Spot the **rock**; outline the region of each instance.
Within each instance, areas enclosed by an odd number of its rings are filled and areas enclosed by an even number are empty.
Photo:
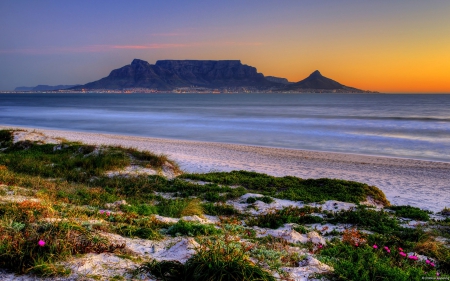
[[[126,201],[124,200],[119,200],[121,201],[117,201],[113,203],[106,203],[105,206],[106,208],[117,209],[122,205],[128,205]]]
[[[157,260],[176,260],[182,263],[186,262],[191,256],[195,254],[196,250],[200,245],[192,238],[184,238],[178,242],[167,250],[158,252],[152,256]]]
[[[307,234],[308,240],[308,242],[312,242],[312,243],[317,245],[320,244],[324,245],[326,244],[326,240],[322,237],[316,232],[314,231],[312,231]]]

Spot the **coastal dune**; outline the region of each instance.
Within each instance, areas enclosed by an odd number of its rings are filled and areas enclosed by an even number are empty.
[[[187,172],[199,172],[245,170],[258,172],[276,176],[284,176],[289,175],[304,178],[332,178],[356,181],[379,187],[386,195],[387,199],[394,205],[410,205],[433,211],[439,211],[446,207],[450,207],[450,163],[396,158],[325,152],[286,149],[244,145],[165,139],[95,133],[13,127],[41,133],[52,138],[63,138],[70,141],[79,141],[87,144],[100,145],[117,145],[151,151],[158,154],[165,154],[178,163],[181,169]],[[0,126],[0,129],[11,128],[7,126]]]

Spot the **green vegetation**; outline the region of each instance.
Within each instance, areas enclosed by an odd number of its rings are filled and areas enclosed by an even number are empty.
[[[236,216],[240,215],[239,213],[233,206],[222,203],[204,203],[206,204],[202,204],[202,207],[205,213],[205,214],[215,216]]]
[[[226,236],[221,240],[208,239],[202,241],[200,249],[183,265],[178,262],[168,261],[159,262],[153,261],[145,264],[141,267],[141,271],[148,272],[161,280],[189,280],[214,281],[237,280],[274,281],[275,279],[272,275],[264,270],[260,267],[251,263],[245,247],[246,246]]]
[[[312,202],[317,202],[329,200],[336,200],[357,203],[364,201],[369,195],[376,201],[389,206],[389,203],[382,192],[376,187],[356,182],[332,179],[308,179],[306,180],[291,176],[281,177],[275,177],[254,172],[242,171],[233,171],[231,172],[216,172],[204,174],[182,174],[180,178],[209,182],[223,185],[244,187],[250,191],[258,191],[273,197],[297,201]]]
[[[338,280],[362,280],[360,281],[385,280],[405,281],[410,280],[423,280],[423,276],[436,277],[436,268],[429,265],[424,262],[415,261],[403,256],[399,255],[399,251],[391,248],[389,254],[382,246],[375,250],[372,246],[366,245],[356,246],[347,244],[342,242],[338,242],[322,250],[320,254],[320,261],[331,264],[334,268],[334,277]]]
[[[378,211],[366,208],[362,206],[354,210],[342,211],[335,214],[329,221],[333,223],[341,223],[352,224],[360,228],[361,228],[385,234],[401,229],[397,220],[398,219],[393,218],[388,212],[384,211]]]
[[[276,177],[247,171],[219,172],[200,174],[185,174],[173,179],[167,179],[159,175],[143,176],[106,176],[106,172],[121,169],[131,164],[143,167],[151,167],[158,171],[170,165],[176,171],[178,167],[165,156],[118,147],[99,147],[67,142],[56,145],[34,143],[29,141],[13,143],[12,131],[0,129],[0,267],[20,273],[32,273],[42,276],[68,275],[71,271],[62,266],[60,262],[79,254],[90,253],[114,252],[122,256],[131,255],[122,246],[111,243],[102,233],[114,233],[124,236],[155,240],[179,235],[196,237],[201,243],[199,251],[184,264],[169,261],[144,263],[140,270],[162,280],[275,280],[266,268],[283,276],[282,266],[296,266],[304,258],[291,246],[300,247],[335,268],[335,273],[328,279],[347,280],[414,280],[418,276],[431,276],[438,271],[444,275],[450,273],[450,250],[447,243],[439,242],[437,238],[450,237],[450,222],[430,220],[428,212],[409,206],[392,206],[389,211],[379,211],[361,206],[352,210],[333,213],[307,206],[300,208],[290,207],[255,216],[240,212],[225,202],[248,193],[258,193],[264,196],[247,197],[248,206],[262,206],[257,200],[270,204],[275,197],[307,202],[334,200],[358,203],[369,196],[385,205],[390,204],[379,189],[361,183],[329,179],[306,180],[293,177]],[[343,243],[337,238],[328,245],[318,248],[311,243],[304,245],[291,245],[283,239],[269,236],[261,238],[252,226],[276,229],[286,223],[296,223],[295,230],[304,234],[313,229],[305,224],[320,223],[345,223],[374,233],[369,235],[360,232],[356,228],[332,234],[343,237]],[[220,223],[215,226],[180,220],[176,224],[159,221],[155,214],[174,218],[208,215],[220,216]],[[423,262],[414,262],[399,258],[398,248],[428,256],[436,263],[433,268]],[[425,227],[402,228],[398,217],[426,220]],[[383,250],[382,245],[392,249],[390,256]],[[8,201],[11,195],[21,199],[16,202]],[[110,280],[121,280],[122,276],[115,275]],[[377,250],[372,248],[373,243],[381,247]],[[244,218],[246,226],[241,225]]]
[[[247,203],[251,204],[256,202],[257,201],[261,201],[267,204],[269,204],[275,201],[270,197],[268,196],[264,196],[262,197],[248,197],[246,201]]]
[[[430,219],[428,215],[432,212],[425,211],[419,208],[406,205],[408,206],[390,206],[389,209],[394,210],[396,215],[399,217],[409,218],[418,220],[427,221]]]
[[[173,236],[180,235],[192,236],[213,235],[219,234],[221,232],[220,230],[215,228],[214,225],[207,224],[203,224],[181,220],[169,228],[167,233]]]
[[[249,226],[256,226],[275,229],[278,228],[286,223],[295,223],[302,224],[322,222],[323,218],[316,216],[310,214],[314,213],[318,213],[322,209],[308,206],[300,208],[294,207],[288,207],[283,209],[270,212],[269,213],[260,215],[253,218],[249,218],[245,223]]]
[[[24,201],[20,203],[4,203],[0,204],[0,251],[0,267],[11,269],[19,273],[24,273],[30,271],[42,275],[49,276],[70,273],[53,264],[56,261],[64,259],[72,255],[93,252],[99,253],[104,252],[111,252],[124,247],[124,245],[114,245],[109,243],[108,240],[97,235],[91,230],[74,221],[68,220],[59,220],[55,213],[50,206],[32,201]],[[53,218],[49,221],[47,218]]]

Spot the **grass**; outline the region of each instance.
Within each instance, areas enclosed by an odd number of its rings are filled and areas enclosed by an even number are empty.
[[[233,206],[222,203],[205,203],[201,205],[203,209],[205,214],[215,216],[238,216],[240,215],[239,211],[234,208]]]
[[[427,221],[430,219],[429,214],[433,212],[426,211],[416,207],[413,207],[408,205],[406,206],[390,206],[389,209],[395,211],[395,214],[400,217],[415,219],[416,220]]]
[[[221,231],[220,230],[215,228],[214,225],[196,223],[194,222],[190,222],[182,220],[181,220],[177,222],[177,223],[173,225],[168,229],[167,233],[173,236],[177,236],[182,235],[191,236],[196,237],[194,236],[216,235],[221,233]]]
[[[400,229],[399,225],[398,220],[391,216],[388,212],[384,211],[379,211],[373,210],[362,206],[354,210],[347,210],[341,211],[333,215],[329,221],[332,223],[342,223],[351,224],[361,228],[373,231],[380,233],[385,234],[391,233]]]
[[[436,269],[428,265],[424,262],[417,262],[401,256],[397,250],[393,250],[389,253],[380,247],[379,249],[375,249],[369,245],[356,246],[340,242],[321,250],[320,261],[331,264],[334,268],[334,272],[333,277],[338,280],[359,280],[363,281],[382,280],[407,281],[408,280],[423,280],[423,277],[436,277]]]
[[[160,280],[183,280],[214,281],[237,280],[274,281],[275,279],[271,274],[260,267],[253,264],[249,259],[248,251],[246,251],[246,246],[228,236],[226,236],[221,239],[207,239],[202,241],[201,245],[196,254],[189,258],[184,265],[174,261],[152,262],[146,263],[141,267],[141,271],[148,272]]]
[[[247,226],[256,226],[275,229],[278,228],[287,223],[302,223],[300,224],[309,223],[313,223],[322,222],[323,218],[316,216],[310,214],[321,212],[320,208],[306,206],[301,208],[293,207],[289,207],[279,210],[274,211],[251,218],[246,221]]]
[[[0,267],[13,270],[18,273],[32,272],[47,275],[55,275],[61,272],[60,268],[52,265],[55,261],[62,260],[70,256],[83,253],[96,252],[111,252],[124,247],[120,245],[110,244],[107,239],[102,238],[98,236],[92,231],[84,227],[77,222],[69,220],[58,220],[50,206],[38,202],[30,201],[24,201],[19,203],[6,203],[0,204],[0,247]],[[53,218],[53,222],[46,220],[46,218]]]
[[[357,203],[364,201],[369,195],[376,201],[389,206],[389,202],[379,188],[356,182],[333,179],[303,179],[291,176],[281,177],[275,177],[260,173],[244,171],[233,171],[231,172],[216,172],[204,174],[182,174],[180,178],[203,181],[221,185],[245,187],[248,191],[259,191],[263,193],[277,198],[308,202],[317,202],[329,200],[334,200]]]

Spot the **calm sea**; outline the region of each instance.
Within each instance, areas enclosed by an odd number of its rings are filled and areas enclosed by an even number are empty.
[[[0,94],[0,124],[80,131],[101,132],[117,134],[256,145],[263,146],[376,155],[444,161],[450,162],[450,95],[392,95],[318,94],[241,94],[237,95],[173,94],[142,94],[120,95],[96,94]]]

